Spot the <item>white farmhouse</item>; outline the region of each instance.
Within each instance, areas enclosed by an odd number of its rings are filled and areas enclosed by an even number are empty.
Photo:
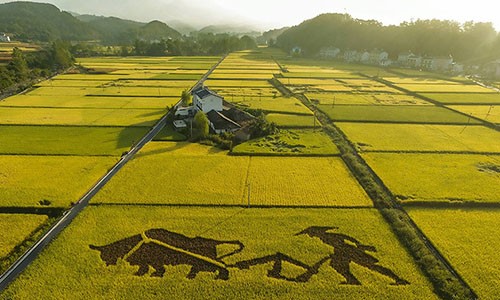
[[[213,110],[220,112],[223,110],[223,97],[212,91],[206,87],[201,87],[193,92],[193,104],[196,110],[201,111],[206,114]]]
[[[487,64],[484,69],[486,74],[490,77],[497,78],[495,79],[500,79],[500,59],[495,61],[494,61]]]
[[[11,41],[9,36],[4,33],[0,33],[0,42],[9,42]]]
[[[336,58],[341,51],[340,49],[332,46],[328,46],[330,47],[323,47],[320,49],[319,56],[323,58]]]
[[[407,52],[401,53],[398,55],[398,59],[397,61],[399,66],[414,68],[420,68],[422,63],[422,57],[414,54],[410,51]]]
[[[375,49],[369,53],[369,63],[375,65],[383,65],[388,63],[389,59],[389,55],[386,51]]]
[[[361,55],[358,51],[354,50],[346,50],[343,55],[344,60],[349,63],[354,62],[359,62],[361,57]]]
[[[364,64],[366,64],[370,63],[370,53],[368,51],[364,51],[360,56],[360,62]]]
[[[419,68],[421,67],[423,62],[423,58],[421,56],[413,54],[411,54],[408,58],[407,65],[405,66],[413,68]]]
[[[426,57],[422,59],[422,67],[425,69],[432,71],[449,71],[452,67],[453,63],[453,59],[450,54],[450,56],[444,57]]]
[[[397,61],[398,65],[403,66],[408,66],[408,60],[411,55],[413,55],[414,54],[410,51],[407,52],[399,53]]]

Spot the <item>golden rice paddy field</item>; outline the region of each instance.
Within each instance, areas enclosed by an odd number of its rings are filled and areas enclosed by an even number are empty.
[[[333,106],[338,105],[414,105],[432,105],[431,103],[409,95],[403,94],[394,94],[362,93],[310,93],[304,94],[312,101],[322,105],[329,105]]]
[[[310,158],[258,157],[228,156],[227,152],[204,146],[187,143],[160,143],[148,144],[141,152],[136,159],[129,163],[94,199],[93,203],[107,203],[124,204],[128,203],[159,204],[238,205],[246,205],[249,197],[252,205],[277,206],[370,206],[371,201],[350,173],[340,158],[333,157],[327,158],[314,157]],[[250,196],[248,192],[248,185],[250,185]]]
[[[432,154],[408,154],[386,153],[364,153],[363,157],[369,165],[398,199],[404,202],[418,201],[431,202],[449,202],[453,203],[463,202],[500,203],[498,188],[500,181],[500,175],[498,171],[500,166],[500,155]]]
[[[500,105],[468,105],[464,106],[448,106],[453,109],[473,116],[495,124],[500,124]]]
[[[8,255],[15,247],[17,245],[24,241],[39,226],[49,219],[44,215],[16,214],[0,214],[0,230],[2,233],[2,237],[0,240],[0,261]]]
[[[119,160],[113,157],[56,156],[30,156],[0,155],[0,195],[0,207],[44,207],[39,201],[48,200],[50,207],[69,207],[71,203],[77,202],[84,193],[95,183]]]
[[[480,299],[496,299],[498,295],[498,286],[500,286],[500,269],[498,265],[499,257],[498,249],[499,245],[500,211],[496,209],[421,209],[413,208],[408,210],[411,216],[426,235],[455,267],[460,274],[476,293]]]
[[[364,151],[409,151],[420,152],[424,151],[429,152],[467,152],[500,153],[500,144],[494,142],[500,140],[500,132],[483,126],[476,125],[472,126],[462,125],[441,125],[407,124],[345,123],[335,123],[347,136],[350,141],[356,144],[359,150]]]
[[[145,298],[159,298],[192,299],[200,297],[215,299],[329,299],[333,298],[382,299],[437,299],[430,284],[421,273],[377,211],[373,209],[271,209],[207,208],[131,207],[99,206],[87,208],[7,290],[1,295],[0,299],[22,299],[34,297],[39,299],[96,298],[130,299]],[[222,258],[218,268],[227,270],[227,280],[216,279],[217,269],[197,272],[191,280],[186,277],[195,261],[166,266],[164,274],[154,276],[152,267],[143,276],[134,275],[139,268],[130,264],[124,254],[117,256],[116,264],[106,266],[98,250],[91,249],[89,245],[102,246],[140,234],[154,228],[165,236],[176,234],[175,239],[188,239],[198,236],[199,243],[205,243],[205,238],[218,241],[237,241],[245,247],[241,252]],[[361,285],[351,285],[341,284],[346,280],[331,267],[328,261],[323,263],[316,274],[305,278],[302,282],[294,282],[283,278],[294,279],[305,273],[299,263],[311,266],[333,254],[333,248],[316,237],[296,234],[312,226],[337,227],[325,234],[342,234],[374,249],[365,258],[373,257],[378,264],[409,284],[393,286],[394,280],[371,269],[355,263],[350,263],[350,269]],[[220,256],[239,249],[237,245],[227,244],[217,247],[215,255]],[[294,263],[284,262],[275,277],[271,277],[274,259],[279,262],[286,256]],[[253,265],[246,269],[239,269],[234,265],[248,261]],[[189,254],[179,254],[180,259]]]

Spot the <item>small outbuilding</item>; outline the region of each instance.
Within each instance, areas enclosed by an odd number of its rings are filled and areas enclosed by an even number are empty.
[[[239,124],[225,116],[221,113],[217,111],[213,110],[209,112],[206,115],[210,123],[210,126],[213,131],[217,134],[219,134],[229,132],[234,132],[238,131],[241,127]]]
[[[179,131],[187,128],[187,125],[185,121],[183,120],[175,120],[173,123],[175,130]]]

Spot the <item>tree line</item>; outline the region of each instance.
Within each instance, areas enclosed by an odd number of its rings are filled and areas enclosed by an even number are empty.
[[[134,56],[172,56],[209,55],[216,56],[235,51],[254,49],[257,48],[256,40],[248,36],[239,37],[227,34],[215,34],[209,33],[207,34],[199,34],[195,36],[185,36],[181,38],[173,39],[163,39],[154,41],[142,40],[136,39],[132,46],[120,46],[119,51],[115,52],[103,51],[103,47],[95,44],[79,43],[72,47],[73,54],[79,57],[109,55]]]
[[[71,47],[69,43],[61,41],[55,41],[47,47],[38,52],[26,53],[17,48],[13,49],[10,61],[4,66],[0,66],[0,95],[12,89],[19,90],[31,85],[32,81],[42,77],[47,77],[57,72],[72,66],[75,61],[70,51]]]
[[[454,21],[440,20],[420,20],[402,23],[398,25],[385,26],[377,21],[356,19],[347,14],[324,14],[287,30],[277,38],[277,46],[287,51],[296,46],[300,46],[306,55],[312,56],[317,54],[322,47],[333,46],[343,50],[349,49],[361,51],[375,49],[382,49],[388,52],[392,57],[396,57],[400,53],[410,51],[416,54],[438,56],[446,56],[451,55],[458,61],[462,62],[479,63],[500,58],[500,34],[496,31],[491,23],[481,23],[467,22],[463,24]]]

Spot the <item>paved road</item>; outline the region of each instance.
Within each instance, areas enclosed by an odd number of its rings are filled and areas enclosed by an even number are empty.
[[[132,147],[130,151],[120,159],[118,163],[91,188],[78,202],[63,214],[44,236],[43,236],[15,262],[5,273],[0,276],[0,293],[29,265],[52,240],[56,238],[58,234],[68,226],[71,222],[88,204],[93,197],[128,161],[160,132],[166,124],[168,118],[175,109],[171,109],[167,114],[162,117],[140,141]],[[191,91],[202,84],[227,56],[223,56],[218,63],[213,66],[190,90]],[[173,107],[177,107],[180,103],[180,101]]]

